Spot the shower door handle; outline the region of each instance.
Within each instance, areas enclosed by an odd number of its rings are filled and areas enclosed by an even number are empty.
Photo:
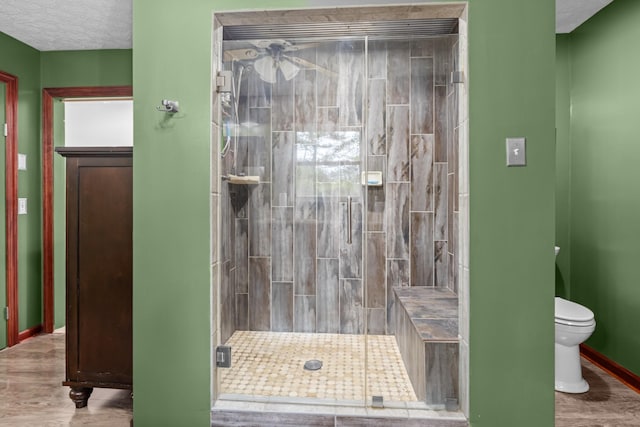
[[[352,244],[352,197],[348,195],[347,200],[347,236],[346,243],[348,244]]]

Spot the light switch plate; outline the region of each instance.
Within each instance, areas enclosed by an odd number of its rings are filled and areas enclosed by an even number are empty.
[[[526,166],[526,138],[522,137],[516,138],[506,138],[507,166]]]
[[[27,214],[27,198],[19,198],[18,201],[18,214]]]
[[[18,156],[18,170],[27,170],[27,156],[28,155],[19,153]]]

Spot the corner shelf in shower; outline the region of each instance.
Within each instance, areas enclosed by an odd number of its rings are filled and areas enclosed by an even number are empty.
[[[230,174],[222,177],[222,179],[227,181],[231,184],[244,185],[254,185],[259,184],[260,178],[259,176],[241,176]]]

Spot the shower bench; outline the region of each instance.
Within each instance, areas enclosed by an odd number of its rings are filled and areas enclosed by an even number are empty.
[[[395,336],[401,354],[418,399],[434,409],[443,409],[448,399],[456,399],[452,402],[457,405],[459,370],[458,364],[459,354],[458,323],[458,296],[448,289],[429,287],[405,287],[403,288],[394,288],[395,296]]]

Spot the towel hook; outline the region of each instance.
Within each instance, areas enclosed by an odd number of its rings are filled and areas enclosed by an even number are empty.
[[[169,100],[164,98],[161,102],[161,106],[156,107],[158,111],[170,113],[175,113],[179,112],[179,105],[178,101]]]

